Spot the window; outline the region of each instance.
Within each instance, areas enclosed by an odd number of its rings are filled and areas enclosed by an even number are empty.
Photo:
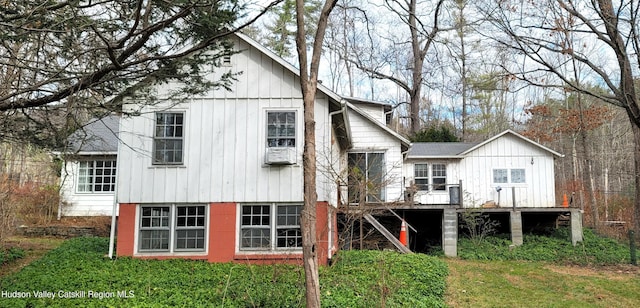
[[[79,161],[77,191],[80,192],[111,192],[115,191],[116,164],[116,160],[98,160],[94,161]]]
[[[494,169],[493,172],[493,182],[496,183],[508,183],[507,173],[507,169]]]
[[[348,153],[348,193],[349,203],[357,203],[361,202],[362,197],[366,196],[365,202],[379,202],[384,201],[384,153]]]
[[[166,113],[156,113],[154,141],[153,163],[161,165],[176,164],[183,164],[183,158],[184,124],[184,113]]]
[[[225,55],[223,56],[222,57],[222,66],[231,66],[231,55]]]
[[[240,250],[260,250],[297,249],[302,247],[302,236],[300,226],[300,214],[302,207],[301,205],[285,205],[270,204],[266,205],[244,205],[241,207]]]
[[[167,206],[141,206],[140,223],[139,251],[160,251],[164,252],[185,251],[205,251],[206,229],[206,208],[202,205],[171,205]]]
[[[524,183],[526,182],[525,177],[525,169],[511,169],[511,183]]]
[[[499,184],[503,184],[510,183],[519,184],[526,183],[525,169],[493,169],[493,183]]]
[[[169,218],[170,207],[143,207],[142,210],[140,226],[140,250],[156,250],[160,251],[165,250],[169,250],[169,237],[170,233]]]
[[[296,147],[296,112],[292,111],[267,111],[267,147]]]
[[[432,165],[432,178],[434,186],[433,187],[434,190],[442,191],[446,190],[446,165],[442,164],[436,164]]]
[[[429,189],[429,178],[428,165],[426,164],[415,164],[414,167],[414,174],[415,186],[416,184],[418,190],[421,191],[428,191]]]
[[[446,190],[446,164],[414,164],[414,180],[417,187],[419,191],[430,191],[428,190],[442,191]],[[430,182],[434,184],[430,188]],[[431,168],[431,172],[429,172],[429,168]]]

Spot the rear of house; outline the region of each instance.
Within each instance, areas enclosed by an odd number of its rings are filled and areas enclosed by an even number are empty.
[[[239,34],[232,38],[238,53],[233,55],[221,69],[242,73],[232,87],[232,91],[214,90],[183,103],[165,101],[153,106],[144,106],[131,102],[123,108],[138,111],[140,115],[122,118],[120,128],[121,145],[118,155],[118,199],[119,207],[117,255],[134,257],[203,259],[214,262],[300,262],[302,241],[299,218],[304,199],[302,158],[303,146],[303,105],[298,76],[294,68],[245,36]],[[317,179],[318,193],[317,228],[319,261],[325,264],[335,249],[336,233],[335,220],[338,188],[334,176],[323,172],[329,163],[344,161],[345,149],[350,146],[345,107],[339,97],[327,90],[320,90],[316,100],[316,141],[319,175]],[[164,88],[176,87],[180,84],[172,84]]]

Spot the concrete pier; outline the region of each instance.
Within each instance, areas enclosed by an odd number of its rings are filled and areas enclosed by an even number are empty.
[[[578,242],[582,242],[583,240],[582,212],[578,209],[571,209],[570,213],[571,219],[571,240],[573,245],[575,246]]]
[[[443,248],[445,256],[450,257],[457,257],[457,251],[458,229],[458,212],[454,209],[444,209],[443,215],[442,228],[442,237]]]
[[[510,216],[510,222],[511,234],[512,244],[516,246],[521,246],[523,243],[523,238],[522,219],[522,215],[520,211],[511,211]]]

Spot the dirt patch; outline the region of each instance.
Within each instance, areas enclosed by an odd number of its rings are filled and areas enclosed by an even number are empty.
[[[546,265],[545,268],[553,272],[566,275],[589,277],[600,277],[615,280],[623,280],[640,275],[640,267],[631,265],[619,264],[620,265],[606,266],[596,266],[592,267],[578,266],[568,266],[550,265]]]
[[[63,217],[59,220],[54,220],[47,224],[42,226],[64,226],[87,227],[92,227],[104,229],[108,231],[110,227],[111,223],[111,216],[96,216],[92,217]]]
[[[49,222],[30,225],[23,225],[17,228],[16,235],[31,237],[44,237],[51,236],[64,238],[68,238],[84,236],[96,236],[105,237],[110,235],[111,216],[99,216],[97,217],[64,217],[59,220],[53,220]]]
[[[0,277],[14,273],[23,268],[23,267],[40,258],[49,251],[58,247],[65,240],[54,238],[38,238],[16,237],[11,237],[2,244],[3,248],[7,249],[13,247],[22,248],[25,252],[25,257],[22,258],[10,263],[1,265],[0,268]]]

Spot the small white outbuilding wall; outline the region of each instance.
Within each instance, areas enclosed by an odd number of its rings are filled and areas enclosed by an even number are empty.
[[[450,204],[449,188],[462,184],[461,197],[464,208],[483,207],[494,207],[541,208],[558,206],[555,193],[554,158],[564,156],[508,129],[507,130],[483,142],[475,144],[451,144],[450,151],[429,151],[429,142],[419,145],[425,150],[421,153],[416,151],[410,152],[404,166],[405,178],[405,187],[415,184],[415,164],[432,165],[436,164],[446,166],[446,178],[447,190],[441,191],[430,189],[416,192],[414,199],[417,204]]]

